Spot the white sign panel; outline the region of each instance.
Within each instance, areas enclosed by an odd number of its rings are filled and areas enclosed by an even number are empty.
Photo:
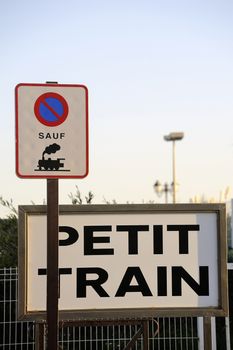
[[[125,312],[132,317],[164,314],[165,310],[169,315],[184,314],[203,315],[206,311],[210,314],[220,314],[226,306],[218,304],[226,297],[226,288],[219,285],[226,282],[223,271],[226,267],[225,247],[226,233],[221,231],[221,245],[219,227],[219,212],[214,205],[211,210],[204,211],[196,206],[176,206],[169,210],[169,206],[113,206],[86,206],[85,208],[77,206],[64,206],[59,218],[59,259],[60,287],[59,310],[64,313],[72,311],[76,311],[79,318],[92,318],[109,314],[118,316]],[[22,276],[26,276],[26,296],[25,307],[27,313],[42,312],[46,309],[46,216],[42,211],[39,216],[34,210],[27,217],[24,249],[27,256]],[[21,221],[24,222],[25,210],[21,207]],[[224,261],[224,267],[219,263]],[[221,219],[224,224],[223,213]]]
[[[86,87],[82,85],[48,84],[18,84],[15,89],[16,111],[16,172],[19,177],[26,178],[82,178],[86,176],[88,172],[88,92]]]

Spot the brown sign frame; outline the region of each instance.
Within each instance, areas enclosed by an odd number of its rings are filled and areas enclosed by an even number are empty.
[[[72,215],[85,214],[104,214],[102,213],[110,214],[114,213],[121,214],[131,213],[136,215],[140,213],[167,213],[216,213],[217,227],[218,269],[218,277],[219,303],[217,307],[173,308],[145,308],[85,310],[75,310],[59,311],[59,320],[84,320],[89,321],[99,319],[103,320],[114,319],[138,319],[154,317],[172,316],[176,317],[189,316],[227,316],[228,312],[227,273],[227,246],[226,223],[226,209],[225,204],[147,204],[113,205],[60,205],[59,210],[60,214]],[[19,265],[18,304],[18,315],[20,319],[33,320],[42,321],[46,319],[46,312],[36,311],[27,311],[27,243],[28,237],[27,220],[30,215],[46,215],[47,206],[29,205],[19,206],[18,261]]]

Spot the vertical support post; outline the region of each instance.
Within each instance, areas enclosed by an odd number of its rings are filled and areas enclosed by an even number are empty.
[[[148,321],[144,320],[142,321],[143,331],[143,350],[149,350],[149,344],[148,339],[149,341],[148,325]]]
[[[173,203],[176,203],[176,166],[175,151],[175,140],[172,141],[173,157]]]
[[[203,350],[204,348],[204,322],[203,317],[197,317],[197,328],[199,341],[198,344],[198,350]]]
[[[231,343],[230,328],[230,321],[229,316],[227,317],[225,317],[226,337],[226,346],[227,350],[231,350]]]
[[[52,350],[57,350],[58,336],[58,290],[59,286],[58,281],[58,234],[59,230],[58,223],[59,212],[58,193],[58,179],[47,179],[47,328],[47,349]]]
[[[216,319],[215,317],[211,317],[211,334],[212,344],[211,342],[212,346],[212,350],[217,350],[217,342],[216,327]]]
[[[165,204],[169,203],[168,202],[168,194],[169,190],[168,185],[166,182],[164,185],[165,199]],[[172,189],[173,191],[173,188]]]
[[[228,243],[230,248],[233,248],[233,199],[231,199],[231,220],[230,235],[230,242]]]
[[[211,328],[211,317],[207,316],[205,316],[204,319],[204,350],[212,350],[212,345]]]
[[[36,323],[35,326],[35,350],[44,350],[44,324],[40,323]]]

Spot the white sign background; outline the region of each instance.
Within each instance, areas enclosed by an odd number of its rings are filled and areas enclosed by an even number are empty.
[[[19,177],[56,178],[81,178],[86,176],[88,172],[88,125],[87,88],[82,85],[34,84],[20,84],[16,86],[16,172]],[[57,126],[48,126],[41,123],[36,117],[34,111],[34,105],[39,96],[49,92],[57,93],[65,99],[68,105],[69,112],[66,120],[61,124]],[[64,169],[69,170],[68,172],[61,169],[57,171],[38,171],[38,161],[42,156],[44,149],[54,143],[56,143],[62,148],[54,154],[49,155],[52,159],[65,158],[64,163]],[[51,138],[43,139],[39,139],[39,133],[46,135],[50,132]],[[60,139],[53,138],[53,132],[56,136],[62,134],[66,135]]]
[[[59,225],[73,227],[79,232],[79,240],[72,245],[59,247],[59,267],[72,268],[72,275],[62,275],[60,281],[60,289],[59,310],[79,310],[131,308],[185,308],[218,307],[219,299],[219,290],[218,283],[219,275],[217,242],[218,242],[216,213],[173,213],[165,214],[141,213],[136,215],[132,213],[126,214],[80,214],[76,215],[60,215]],[[40,311],[46,309],[46,276],[38,276],[38,268],[46,268],[46,216],[30,215],[27,223],[28,234],[27,249],[28,253],[27,260],[27,308],[29,312],[35,310]],[[172,296],[171,289],[171,266],[182,266],[199,284],[199,266],[209,266],[209,296],[199,296],[182,280],[182,296]],[[82,267],[100,267],[106,270],[110,276],[103,287],[111,297],[104,298],[99,296],[91,287],[87,287],[87,297],[78,299],[76,295],[76,269]],[[83,247],[83,227],[93,225],[112,225],[112,232],[95,232],[94,236],[110,236],[110,243],[95,243],[93,248],[114,248],[114,255],[102,255],[84,256]],[[114,297],[128,266],[139,266],[153,295],[146,297],[139,292],[131,292],[122,297]],[[128,255],[128,232],[116,232],[116,225],[131,225],[150,225],[150,232],[138,232],[138,255]],[[200,225],[200,232],[189,232],[189,254],[179,254],[179,232],[166,231],[166,227],[171,224],[182,225]],[[153,225],[163,225],[164,232],[163,255],[153,255]],[[168,296],[157,296],[157,266],[167,266]],[[68,235],[60,232],[60,238],[65,239]],[[138,283],[132,279],[132,285]]]

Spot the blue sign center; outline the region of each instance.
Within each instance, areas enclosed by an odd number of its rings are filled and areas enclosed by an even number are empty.
[[[57,126],[63,123],[66,119],[68,115],[68,105],[65,99],[60,95],[56,93],[52,92],[48,92],[39,96],[35,103],[34,107],[34,111],[35,115],[39,121],[43,124],[47,126]]]
[[[62,104],[57,98],[49,97],[45,99],[44,102],[41,102],[39,108],[39,112],[42,117],[44,117],[45,120],[50,121],[57,121],[63,115],[64,111],[63,105]]]

